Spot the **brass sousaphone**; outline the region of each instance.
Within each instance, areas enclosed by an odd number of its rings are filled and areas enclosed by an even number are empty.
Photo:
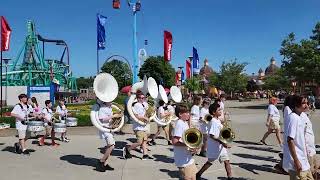
[[[97,75],[94,81],[93,85],[94,91],[98,99],[97,104],[93,105],[92,109],[90,113],[90,118],[93,125],[99,130],[103,132],[114,132],[119,131],[124,124],[124,117],[122,112],[123,112],[121,108],[114,104],[112,104],[112,109],[115,110],[121,114],[121,116],[117,118],[113,118],[109,128],[104,127],[104,125],[100,122],[98,114],[100,107],[103,102],[111,102],[117,97],[119,88],[118,89],[118,84],[115,78],[111,75],[107,73],[99,73],[101,74]]]
[[[156,109],[154,105],[153,99],[157,98],[158,94],[158,89],[156,81],[151,77],[150,76],[147,80],[146,76],[145,76],[143,81],[136,83],[132,86],[131,91],[131,95],[127,103],[127,109],[130,116],[134,121],[141,125],[146,125],[152,120],[156,117]],[[144,95],[150,94],[151,100],[148,100],[148,109],[146,110],[146,114],[149,119],[149,121],[147,122],[142,121],[137,118],[134,114],[132,109],[133,103],[135,103],[137,101],[136,96],[136,94],[139,89]]]

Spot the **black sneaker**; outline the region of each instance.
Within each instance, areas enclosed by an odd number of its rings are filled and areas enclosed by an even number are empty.
[[[227,180],[232,180],[233,178],[232,177],[228,177]]]
[[[154,139],[149,142],[153,145],[156,145],[156,143]]]
[[[30,152],[27,150],[25,150],[21,153],[24,155],[30,155]]]
[[[105,166],[105,170],[108,170],[113,171],[115,169],[113,168],[108,164]]]
[[[173,144],[169,141],[168,140],[168,145],[172,145]]]
[[[123,157],[124,159],[128,159],[132,158],[132,156],[129,151],[128,148],[124,147],[123,150]]]
[[[14,146],[15,153],[20,154],[21,154],[21,152],[20,145],[17,143],[15,143]]]
[[[202,176],[197,173],[196,176],[196,180],[201,180],[202,178],[200,177]]]
[[[142,160],[153,159],[154,159],[154,158],[148,155],[143,155]]]
[[[101,172],[105,172],[106,170],[104,164],[104,162],[100,162],[100,160],[99,160],[96,167],[97,171]]]
[[[199,156],[206,157],[206,152],[205,151],[201,151],[199,154]]]

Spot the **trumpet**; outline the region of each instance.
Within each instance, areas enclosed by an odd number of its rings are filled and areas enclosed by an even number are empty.
[[[184,132],[182,137],[183,141],[189,149],[197,149],[201,148],[203,140],[203,135],[200,130],[199,130],[195,128],[190,128]]]
[[[207,124],[210,124],[208,123],[212,120],[213,116],[209,114],[206,114],[208,115],[204,115],[206,116],[201,120]]]

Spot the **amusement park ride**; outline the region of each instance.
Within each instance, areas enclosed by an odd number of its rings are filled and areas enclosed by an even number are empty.
[[[69,52],[68,47],[65,41],[61,40],[54,40],[46,39],[42,37],[38,34],[36,34],[35,25],[32,21],[27,21],[27,34],[25,42],[23,46],[19,52],[17,58],[13,62],[12,67],[10,67],[8,72],[2,74],[3,78],[2,82],[2,86],[49,86],[53,83],[60,86],[60,91],[71,92],[77,92],[76,78],[72,76],[72,73],[70,69],[69,58]],[[64,46],[64,50],[60,59],[61,60],[49,60],[45,59],[44,55],[45,47],[45,43],[55,43],[55,45]],[[42,50],[40,47],[42,41]]]

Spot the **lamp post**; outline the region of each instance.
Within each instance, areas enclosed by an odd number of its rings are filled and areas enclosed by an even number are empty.
[[[292,81],[291,84],[293,88],[293,94],[295,94],[295,88],[297,84],[297,82],[296,81]]]
[[[8,80],[7,75],[7,68],[9,60],[12,60],[9,58],[2,58],[2,59],[4,62],[6,66],[5,65],[6,69],[6,89],[5,87],[6,98],[5,96],[6,104],[4,105],[7,105],[7,84]],[[1,75],[1,79],[0,77],[1,81],[1,92],[0,94],[1,98],[0,102],[1,100],[1,118],[2,116],[2,109],[3,105],[2,100],[3,102],[2,96],[3,92],[2,87],[3,87],[2,80],[2,72]],[[2,70],[2,65],[1,67]],[[2,64],[2,62],[0,63]]]
[[[132,7],[133,13],[133,84],[137,82],[138,80],[138,58],[137,41],[137,21],[136,14],[137,16],[137,11],[140,11],[141,5],[141,4],[140,0],[127,0],[129,7],[133,6]]]

